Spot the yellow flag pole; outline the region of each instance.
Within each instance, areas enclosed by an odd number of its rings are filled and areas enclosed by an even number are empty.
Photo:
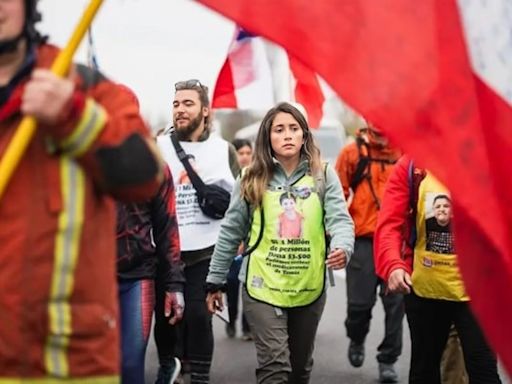
[[[14,172],[26,150],[36,131],[37,125],[36,119],[30,116],[25,116],[22,120],[15,133],[0,162],[0,200]],[[74,54],[87,31],[103,1],[104,0],[91,0],[82,17],[79,23],[76,27],[65,48],[61,51],[51,67],[51,72],[63,78],[67,73],[71,64]]]

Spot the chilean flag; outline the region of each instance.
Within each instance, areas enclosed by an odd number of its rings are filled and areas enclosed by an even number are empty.
[[[512,2],[508,0],[392,0],[376,2],[372,0],[335,1],[283,0],[278,1],[258,0],[200,0],[205,4],[217,10],[241,25],[280,44],[303,63],[320,74],[346,102],[385,131],[393,142],[412,155],[417,163],[430,169],[450,189],[455,201],[455,234],[460,267],[475,312],[489,341],[503,361],[508,371],[512,372],[512,181],[509,169],[512,163],[512,45],[511,28]],[[286,22],[273,22],[277,15],[286,15]]]
[[[293,101],[302,104],[306,110],[310,127],[318,128],[323,115],[323,105],[325,98],[317,75],[296,58],[289,54],[283,49],[274,45],[262,38],[251,34],[241,28],[237,28],[236,34],[230,46],[228,55],[219,74],[214,91],[212,104],[213,108],[256,109],[265,110],[270,108],[280,101]],[[286,63],[284,67],[275,63]]]
[[[271,108],[274,103],[274,97],[272,87],[272,77],[267,58],[264,43],[261,38],[257,38],[243,29],[237,28],[236,35],[231,44],[229,50],[228,55],[219,74],[213,93],[212,108],[255,109],[259,109],[263,110]]]

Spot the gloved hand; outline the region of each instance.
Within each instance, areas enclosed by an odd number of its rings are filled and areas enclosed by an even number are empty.
[[[164,311],[165,317],[169,317],[169,324],[174,325],[182,319],[185,305],[184,297],[182,292],[177,291],[175,292],[166,292],[165,294]]]

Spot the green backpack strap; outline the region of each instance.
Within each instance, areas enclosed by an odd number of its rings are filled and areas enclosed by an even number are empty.
[[[264,226],[264,215],[263,208],[264,207],[260,206],[260,220],[261,224],[260,229],[257,240],[251,247],[246,249],[240,256],[245,257],[247,256],[255,250],[261,241],[263,236]],[[255,209],[244,197],[244,201],[247,208],[248,217],[250,218],[251,222],[250,226],[252,226],[252,220]],[[240,180],[244,177],[246,173],[247,167],[241,168],[238,176]],[[249,241],[248,236],[244,243],[247,245]]]
[[[263,235],[265,222],[264,215],[264,211],[262,205],[260,208],[260,222],[261,224],[259,233],[255,243],[249,248],[244,251],[241,255],[243,257],[247,256],[251,253],[258,247],[260,242],[261,242]]]
[[[326,183],[327,171],[328,163],[323,161],[323,170],[320,174],[315,177],[315,183],[317,190],[318,195],[320,199],[322,205],[323,215],[325,218],[325,212],[324,203],[325,199]],[[329,281],[330,286],[333,287],[335,286],[335,280],[332,268],[327,268],[327,277]],[[330,246],[330,237],[326,231],[325,235],[326,253]]]
[[[323,206],[323,204],[325,195],[326,185],[326,176],[328,164],[327,162],[323,162],[323,172],[319,173],[320,174],[315,175],[314,180],[316,189]]]

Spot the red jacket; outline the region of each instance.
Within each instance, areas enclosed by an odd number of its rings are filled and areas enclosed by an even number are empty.
[[[117,297],[115,261],[115,212],[113,202],[106,194],[127,199],[152,197],[162,180],[159,159],[150,148],[148,132],[139,114],[137,101],[131,92],[98,75],[85,92],[78,90],[85,83],[77,77],[77,89],[59,125],[39,127],[0,201],[0,382],[6,378],[76,378],[92,384],[95,377],[105,377],[105,383],[118,381],[119,351]],[[22,117],[19,111],[20,99],[27,76],[16,84],[7,101],[0,105],[0,157],[2,155]],[[48,68],[58,52],[56,48],[45,45],[38,49],[35,66]]]
[[[379,213],[374,238],[374,261],[377,275],[387,282],[390,274],[393,270],[401,268],[412,274],[412,266],[413,250],[411,242],[411,233],[415,225],[414,213],[412,207],[416,206],[419,184],[426,174],[423,170],[414,167],[412,179],[410,175],[411,158],[403,155],[396,164],[387,182],[382,201],[381,209]]]

